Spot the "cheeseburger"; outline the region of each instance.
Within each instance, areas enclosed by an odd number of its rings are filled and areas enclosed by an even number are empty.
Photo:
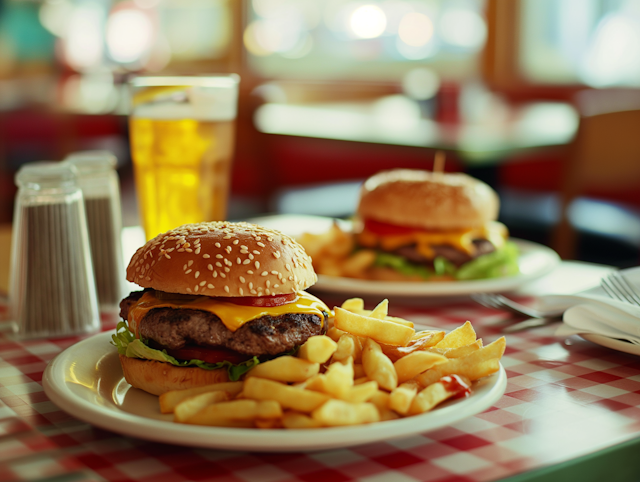
[[[304,291],[318,280],[309,257],[298,243],[282,233],[247,223],[211,222],[182,226],[160,235],[149,241],[134,254],[127,269],[127,279],[141,286],[144,290],[133,292],[120,303],[121,315],[125,321],[119,323],[113,342],[117,346],[126,381],[133,386],[157,395],[172,390],[237,379],[260,362],[278,355],[290,353],[312,336],[324,333],[329,310],[320,300]]]
[[[372,272],[373,278],[405,280],[442,279],[469,279],[497,277],[518,273],[517,250],[514,244],[508,241],[508,231],[504,225],[496,221],[499,209],[499,200],[496,192],[483,182],[461,173],[453,174],[420,170],[398,169],[379,173],[366,180],[361,190],[357,213],[361,226],[357,233],[357,242],[360,247],[376,249],[376,258]]]

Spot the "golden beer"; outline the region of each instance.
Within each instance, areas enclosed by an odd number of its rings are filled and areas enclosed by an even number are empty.
[[[138,202],[141,220],[147,239],[183,224],[226,219],[231,167],[234,147],[235,107],[237,100],[237,80],[234,87],[235,91],[225,94],[232,99],[221,99],[220,89],[212,95],[201,95],[206,88],[198,85],[198,95],[184,83],[191,80],[199,81],[203,78],[170,78],[180,85],[165,87],[152,84],[134,94],[134,107],[129,121],[131,149]]]
[[[190,119],[172,120],[147,119],[131,117],[130,122],[131,148],[134,165],[134,172],[139,206],[143,216],[143,227],[148,239],[182,224],[226,219],[231,164],[233,154],[234,122],[209,122]]]

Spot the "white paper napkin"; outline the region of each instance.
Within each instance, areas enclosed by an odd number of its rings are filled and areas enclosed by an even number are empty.
[[[612,338],[625,340],[640,345],[640,307],[612,299],[599,286],[575,295],[552,295],[541,297],[539,301],[539,309],[544,310],[565,309],[562,324],[555,333],[560,336],[588,333],[603,335]],[[640,290],[640,266],[622,271],[626,279]]]

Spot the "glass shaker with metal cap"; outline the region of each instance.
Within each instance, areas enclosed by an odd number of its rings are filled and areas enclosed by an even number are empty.
[[[60,336],[97,331],[100,327],[100,322],[82,192],[77,182],[76,169],[69,164],[57,162],[26,163],[18,172],[15,179],[19,189],[16,199],[13,228],[10,295],[10,312],[19,337]]]
[[[121,242],[122,220],[119,183],[115,168],[117,164],[116,156],[107,151],[83,151],[70,154],[65,160],[77,169],[79,184],[83,192],[96,286],[100,310],[104,312],[117,311],[125,290],[125,277]]]

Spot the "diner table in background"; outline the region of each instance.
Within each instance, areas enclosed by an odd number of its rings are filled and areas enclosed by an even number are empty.
[[[506,393],[489,409],[441,429],[397,439],[339,449],[302,453],[264,453],[216,450],[158,443],[98,428],[67,413],[50,401],[42,389],[42,377],[47,363],[66,348],[88,336],[20,341],[0,332],[0,480],[77,481],[145,481],[162,482],[192,480],[267,482],[290,481],[457,481],[608,480],[629,480],[640,475],[637,453],[640,446],[640,357],[600,346],[576,336],[567,338],[555,336],[556,325],[550,325],[506,335],[507,349],[501,362],[508,376]],[[486,344],[503,335],[502,330],[513,321],[508,314],[475,304],[467,297],[422,298],[406,303],[392,298],[389,312],[423,325],[452,329],[469,320]],[[510,295],[526,303],[539,294],[576,292],[594,286],[611,267],[566,261],[545,276],[520,287]],[[124,232],[125,257],[133,252],[143,233],[129,227]],[[340,304],[347,296],[318,293],[331,306]],[[115,329],[116,318],[103,318],[103,332]]]

